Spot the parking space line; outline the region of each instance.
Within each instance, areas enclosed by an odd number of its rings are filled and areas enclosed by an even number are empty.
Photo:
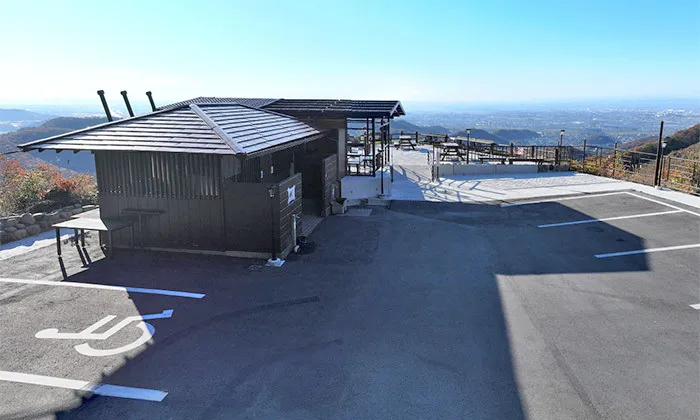
[[[578,196],[568,197],[554,198],[550,198],[543,200],[537,201],[533,201],[518,203],[504,203],[499,206],[504,207],[520,206],[534,204],[550,202],[555,202],[569,200],[588,198],[616,195],[622,194],[626,192],[608,192],[610,193],[591,194],[587,194]]]
[[[108,290],[124,291],[132,293],[138,293],[171,296],[189,298],[200,299],[206,296],[206,294],[179,291],[160,289],[153,289],[134,287],[129,287],[109,285],[96,284],[61,281],[31,280],[4,278],[0,278],[0,283],[15,283],[39,285],[58,286],[66,287],[85,288]]]
[[[618,252],[613,253],[599,254],[595,255],[595,258],[606,258],[622,256],[641,254],[656,252],[670,251],[683,249],[696,248],[700,247],[700,243],[696,243],[698,244],[694,244],[675,246],[665,247],[644,249],[638,250]]]
[[[0,381],[4,381],[38,385],[89,392],[98,395],[121,398],[160,402],[169,394],[166,392],[152,389],[128,387],[115,385],[92,383],[85,381],[16,372],[4,371],[0,371]]]
[[[538,225],[538,228],[547,228],[565,226],[583,224],[601,222],[627,219],[645,217],[649,217],[669,214],[680,213],[684,211],[679,209],[679,210],[640,214],[596,219],[588,219],[569,222],[565,222],[549,224]]]
[[[631,192],[623,192],[626,194],[642,199],[659,204],[678,210],[700,217],[700,213],[696,213],[661,201],[642,196]]]
[[[696,304],[693,304],[689,306],[692,308],[698,310],[700,310],[700,303]]]

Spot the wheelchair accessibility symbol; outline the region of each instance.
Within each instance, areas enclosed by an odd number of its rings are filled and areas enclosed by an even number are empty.
[[[136,348],[149,341],[155,332],[155,328],[151,324],[143,321],[155,319],[170,318],[174,310],[170,309],[157,314],[127,317],[123,320],[103,333],[96,333],[94,332],[117,317],[113,315],[109,315],[82,331],[77,333],[60,333],[56,328],[46,329],[38,332],[34,337],[42,339],[62,339],[85,340],[105,340],[124,328],[135,323],[135,327],[142,331],[141,336],[131,343],[125,345],[117,348],[107,349],[96,349],[91,347],[89,343],[84,343],[74,346],[75,350],[84,355],[96,357],[116,355]]]

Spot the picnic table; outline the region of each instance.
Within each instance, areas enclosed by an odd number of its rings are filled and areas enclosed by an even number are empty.
[[[360,174],[360,170],[361,166],[364,170],[369,163],[371,165],[373,161],[373,157],[362,153],[347,153],[347,170],[350,175],[352,172],[352,167],[356,167],[356,174]]]
[[[409,147],[413,149],[411,150],[415,150],[415,144],[411,141],[415,137],[408,135],[401,135],[400,134],[398,143],[395,144],[396,149],[398,149],[401,147]]]
[[[62,257],[61,242],[61,229],[70,229],[74,230],[75,247],[84,266],[88,266],[92,263],[85,247],[85,230],[91,231],[106,232],[108,240],[106,256],[113,257],[113,243],[112,232],[130,227],[131,243],[132,249],[134,244],[133,226],[135,222],[134,217],[124,217],[104,218],[99,216],[99,209],[97,209],[78,217],[61,222],[52,225],[56,233],[57,255],[63,278],[67,280],[67,275]]]
[[[447,158],[452,157],[456,157],[460,160],[465,160],[464,154],[460,148],[459,144],[451,142],[443,143],[441,147],[442,147],[442,152],[440,158],[441,161],[443,161]]]

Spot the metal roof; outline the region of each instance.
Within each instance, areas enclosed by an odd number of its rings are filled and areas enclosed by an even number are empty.
[[[278,149],[285,145],[291,145],[317,138],[322,132],[307,124],[288,116],[237,104],[215,104],[200,103],[180,106],[122,120],[112,122],[17,146],[24,151],[33,150],[79,150],[142,151],[214,154],[233,154],[241,156],[256,154],[270,148]]]
[[[346,118],[379,118],[384,117],[391,118],[401,116],[405,114],[400,101],[368,100],[338,100],[316,99],[281,99],[263,107],[266,109],[301,117],[326,117],[331,118],[335,117]]]
[[[236,103],[277,112],[303,118],[379,118],[383,117],[390,118],[406,115],[399,100],[348,100],[326,99],[281,99],[247,98],[203,97],[199,97],[165,106],[159,109],[167,109],[191,103]]]
[[[262,108],[278,100],[279,99],[263,98],[243,98],[221,97],[199,97],[160,107],[157,110],[171,109],[181,107],[182,105],[197,104],[210,104],[223,103],[230,104],[235,103],[246,106],[257,108]]]

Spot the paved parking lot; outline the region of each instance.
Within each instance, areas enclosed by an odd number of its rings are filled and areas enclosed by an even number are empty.
[[[66,249],[71,285],[60,283],[52,246],[0,262],[0,418],[299,418],[619,419],[697,418],[699,392],[698,310],[691,305],[700,304],[700,211],[637,193],[622,192],[510,205],[395,201],[388,209],[374,208],[367,217],[331,217],[315,232],[316,252],[291,259],[280,269],[263,268],[249,260],[146,253],[121,253],[113,260],[99,260],[89,269],[79,269],[76,256]]]

